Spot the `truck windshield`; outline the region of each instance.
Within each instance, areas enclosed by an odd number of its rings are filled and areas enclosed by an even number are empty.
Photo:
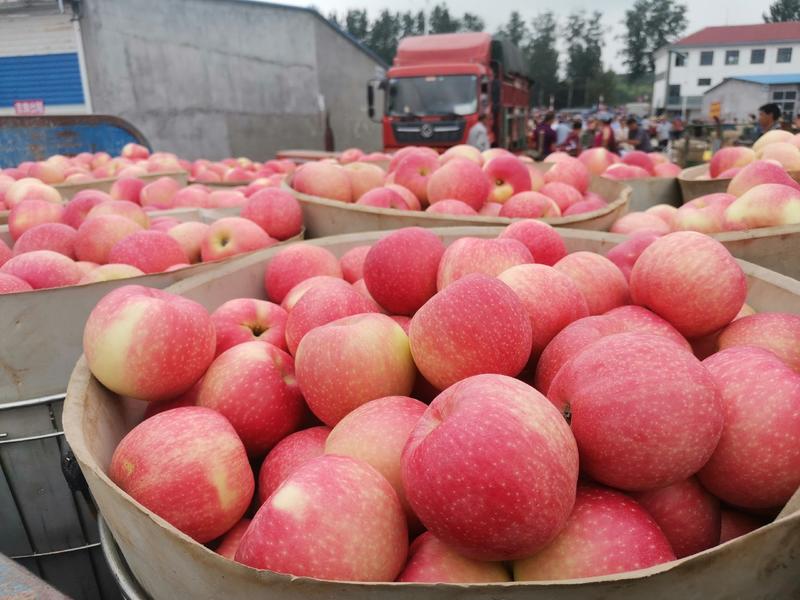
[[[387,114],[395,116],[413,115],[417,116],[453,114],[458,115],[467,115],[477,113],[477,77],[469,75],[460,76],[435,76],[394,78],[389,80]]]

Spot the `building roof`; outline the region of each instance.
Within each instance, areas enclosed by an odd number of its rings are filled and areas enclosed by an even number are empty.
[[[749,75],[727,77],[721,82],[713,86],[704,92],[705,94],[731,81],[737,81],[749,83],[756,85],[800,85],[800,73],[795,74],[761,75],[757,75],[747,76]]]
[[[800,21],[748,25],[720,26],[707,27],[673,43],[672,47],[724,46],[763,43],[772,43],[796,41],[800,41]]]

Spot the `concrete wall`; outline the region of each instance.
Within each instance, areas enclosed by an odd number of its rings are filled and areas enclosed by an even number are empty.
[[[271,158],[277,150],[288,148],[323,149],[324,130],[319,98],[321,92],[340,114],[331,115],[346,125],[334,124],[335,130],[342,128],[342,143],[371,147],[379,144],[380,131],[355,125],[365,85],[349,88],[336,81],[336,75],[320,72],[335,67],[342,79],[368,79],[377,63],[306,11],[237,0],[139,0],[128,2],[85,0],[81,25],[94,112],[114,114],[129,120],[143,132],[155,148],[174,152],[188,158],[204,157],[214,159],[242,155],[261,160]],[[319,65],[318,42],[330,52],[325,65]],[[340,37],[342,44],[327,38]]]
[[[382,150],[382,136],[381,125],[370,121],[367,115],[366,87],[368,80],[384,72],[373,59],[363,52],[354,52],[352,42],[316,18],[315,22],[317,69],[319,88],[324,97],[324,104],[329,113],[336,149],[341,150],[355,146],[370,151]],[[382,114],[380,107],[376,106],[378,114]]]
[[[758,107],[768,102],[769,87],[755,83],[731,79],[708,91],[703,98],[703,114],[708,116],[711,103],[716,102],[721,102],[721,116],[723,121],[731,122],[734,118],[739,122],[747,122],[748,114],[758,114]]]

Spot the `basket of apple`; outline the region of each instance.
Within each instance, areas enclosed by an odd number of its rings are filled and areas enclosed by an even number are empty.
[[[724,191],[707,194],[690,200],[678,208],[661,204],[643,211],[630,212],[617,220],[611,228],[612,232],[640,237],[639,244],[672,231],[696,231],[708,234],[723,243],[734,256],[760,265],[795,278],[800,277],[800,185],[783,167],[771,160],[757,159],[743,167],[729,169],[737,172],[729,179],[721,179],[714,182],[728,181]],[[735,151],[744,150],[751,152],[748,148],[728,148]]]
[[[189,165],[190,182],[204,184],[214,189],[223,189],[239,186],[247,186],[253,183],[274,186],[279,185],[284,176],[292,172],[296,164],[291,160],[286,159],[270,160],[263,163],[244,157],[225,159],[221,161],[212,161],[205,159],[197,159]]]
[[[751,148],[740,146],[722,148],[713,154],[710,163],[684,169],[678,178],[681,189],[683,202],[688,202],[698,197],[714,193],[722,193],[727,191],[732,179],[746,166],[758,160],[769,161],[780,167],[796,180],[800,180],[800,135],[782,130],[772,130],[762,135]],[[773,183],[768,177],[760,183]]]
[[[631,188],[630,210],[641,211],[657,204],[665,204],[679,206],[681,202],[681,194],[677,179],[681,170],[679,166],[671,162],[667,156],[658,152],[645,153],[637,150],[626,152],[622,157],[602,147],[585,149],[578,157],[586,166],[592,175],[600,176],[623,182]],[[551,161],[562,153],[557,153],[546,159]]]
[[[129,285],[99,301],[85,325],[83,356],[71,376],[64,413],[65,432],[94,497],[134,576],[152,598],[399,598],[673,598],[796,597],[800,589],[800,389],[800,283],[732,257],[721,243],[699,232],[674,232],[661,237],[639,254],[618,251],[610,234],[553,228],[537,220],[523,220],[504,228],[408,228],[325,238],[263,252],[161,291]]]
[[[505,150],[496,148],[481,152],[470,146],[458,145],[440,155],[432,148],[407,146],[394,154],[386,170],[371,162],[356,160],[342,164],[333,159],[304,163],[283,184],[293,192],[302,205],[309,238],[351,232],[394,229],[409,226],[431,227],[481,225],[505,225],[518,218],[538,218],[552,225],[583,229],[607,230],[615,220],[627,210],[630,190],[624,183],[592,176],[580,160],[566,156],[544,172],[527,157],[518,157]]]

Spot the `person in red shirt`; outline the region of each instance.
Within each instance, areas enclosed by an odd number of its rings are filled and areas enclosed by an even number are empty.
[[[603,122],[598,132],[595,137],[594,144],[595,147],[603,147],[612,152],[617,153],[617,141],[613,130],[611,127],[611,118],[603,119]]]

